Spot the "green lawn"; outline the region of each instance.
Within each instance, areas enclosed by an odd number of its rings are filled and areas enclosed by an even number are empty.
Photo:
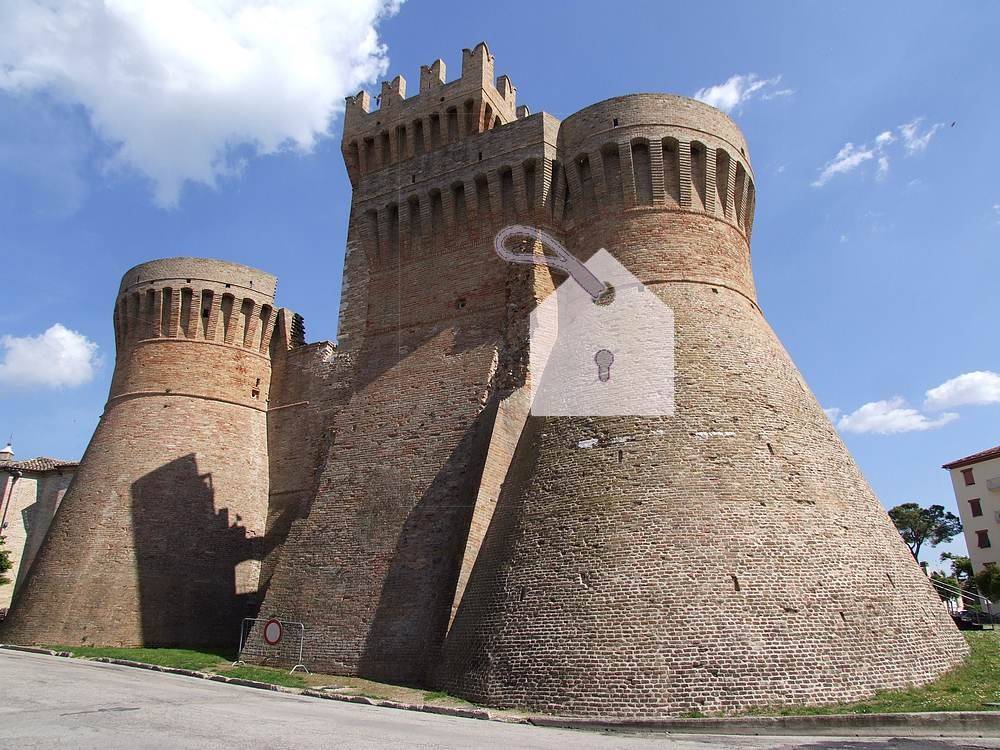
[[[309,686],[303,674],[299,672],[293,673],[283,670],[251,665],[220,669],[215,671],[226,676],[295,688],[305,688]]]
[[[223,651],[203,651],[184,649],[162,648],[131,648],[93,647],[58,645],[47,645],[44,647],[54,650],[71,652],[77,657],[89,658],[106,657],[136,661],[150,664],[203,671],[232,662],[233,658],[230,653]]]
[[[866,700],[854,703],[806,707],[800,706],[774,706],[749,712],[754,715],[774,716],[849,713],[878,713],[991,710],[998,707],[985,704],[1000,703],[1000,631],[964,632],[971,649],[971,655],[965,664],[925,686],[898,691],[884,691]],[[232,677],[297,688],[327,684],[333,681],[354,693],[408,702],[455,702],[447,694],[381,684],[359,679],[322,675],[289,674],[284,670],[251,665],[231,667],[232,656],[222,651],[200,651],[181,649],[135,648],[104,648],[50,645],[53,650],[70,651],[76,656],[85,658],[108,657],[217,673]]]
[[[753,715],[806,715],[852,713],[882,713],[997,710],[997,706],[984,705],[991,703],[1000,703],[1000,631],[963,632],[972,652],[966,663],[927,685],[905,690],[879,692],[871,698],[858,702],[811,707],[793,706],[779,706],[753,711]]]

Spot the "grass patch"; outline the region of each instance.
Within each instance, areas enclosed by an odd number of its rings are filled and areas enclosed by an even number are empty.
[[[963,632],[972,652],[966,662],[934,681],[923,686],[904,690],[882,691],[863,701],[816,706],[775,706],[752,711],[752,715],[781,716],[850,713],[858,714],[997,710],[987,704],[1000,702],[1000,631]]]
[[[308,687],[305,677],[297,672],[291,674],[284,670],[249,665],[236,667],[216,671],[220,674],[230,677],[261,682],[293,688],[304,688]]]
[[[125,648],[72,646],[53,644],[44,647],[59,651],[69,651],[78,657],[89,658],[104,657],[136,661],[150,664],[202,671],[206,671],[232,661],[232,654],[223,650],[211,651],[165,648]]]
[[[843,713],[866,714],[885,713],[997,710],[989,703],[1000,703],[1000,631],[963,632],[972,652],[964,664],[925,686],[895,691],[883,691],[864,701],[816,706],[772,706],[746,712],[750,715],[773,716],[816,715]],[[53,645],[46,648],[73,652],[75,656],[84,658],[105,657],[133,660],[152,664],[212,672],[227,676],[296,688],[333,684],[341,686],[353,694],[410,703],[469,704],[442,691],[428,691],[345,676],[289,674],[286,670],[252,665],[231,667],[232,654],[224,651],[154,648],[111,648]],[[688,717],[702,717],[707,715],[693,710]]]

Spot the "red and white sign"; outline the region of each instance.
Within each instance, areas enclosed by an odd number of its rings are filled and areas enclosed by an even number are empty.
[[[280,642],[283,634],[281,622],[275,619],[270,619],[265,623],[263,631],[263,638],[268,645],[275,645]]]

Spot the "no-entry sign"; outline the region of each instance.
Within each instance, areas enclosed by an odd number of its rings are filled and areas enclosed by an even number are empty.
[[[281,641],[283,631],[281,623],[275,619],[270,619],[265,623],[263,631],[263,636],[266,643],[270,645],[275,645]]]

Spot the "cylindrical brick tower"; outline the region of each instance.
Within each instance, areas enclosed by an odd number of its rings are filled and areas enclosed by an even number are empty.
[[[772,704],[847,700],[927,681],[960,662],[968,650],[945,610],[757,305],[750,265],[750,240],[755,192],[745,139],[720,111],[684,97],[635,94],[594,104],[560,123],[558,145],[571,199],[562,220],[567,247],[583,261],[604,247],[674,312],[675,414],[657,417],[529,417],[444,648],[439,684],[449,692],[490,705],[570,714],[632,717],[737,710]]]
[[[103,415],[26,582],[22,585],[0,637],[16,642],[104,645],[234,645],[242,618],[256,609],[268,500],[266,409],[270,378],[269,344],[275,323],[275,277],[241,265],[207,259],[173,258],[144,263],[125,273],[113,311],[117,353],[109,399]]]

